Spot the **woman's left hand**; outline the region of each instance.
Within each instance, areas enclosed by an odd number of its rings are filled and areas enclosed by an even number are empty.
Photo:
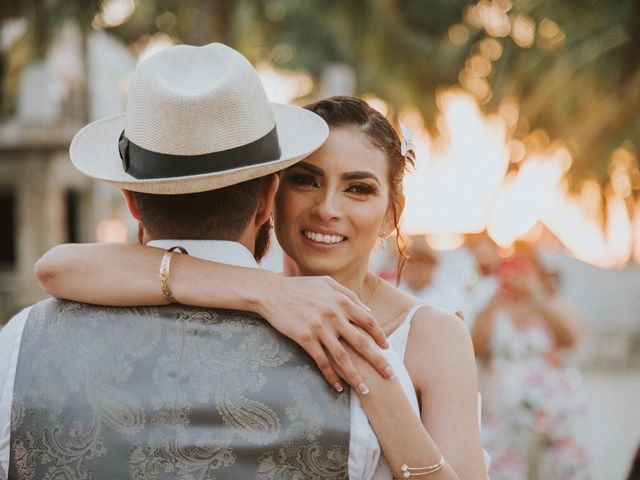
[[[300,345],[314,360],[328,382],[339,392],[342,388],[341,376],[351,385],[357,388],[363,384],[362,367],[358,368],[354,365],[354,356],[358,354],[386,379],[394,375],[393,369],[385,359],[378,347],[387,348],[386,336],[370,312],[352,291],[344,287],[330,277],[290,277],[278,276],[276,280],[265,288],[260,301],[261,306],[257,310],[274,328]],[[339,376],[338,369],[343,373]]]

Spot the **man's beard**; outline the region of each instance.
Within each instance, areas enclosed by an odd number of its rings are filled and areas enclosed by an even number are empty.
[[[254,253],[254,257],[257,262],[260,262],[267,253],[271,245],[271,232],[272,228],[271,221],[267,221],[260,227],[257,233],[255,246]]]

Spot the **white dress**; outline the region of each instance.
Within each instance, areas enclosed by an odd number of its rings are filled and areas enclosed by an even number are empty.
[[[492,451],[494,462],[490,476],[495,480],[522,480],[533,477],[548,480],[583,480],[589,478],[589,444],[591,433],[588,421],[588,404],[580,373],[567,356],[567,352],[558,348],[544,320],[538,317],[530,317],[528,325],[516,326],[507,310],[500,309],[495,313],[491,339],[491,355],[481,371],[481,387],[485,400],[484,422],[486,443]]]
[[[351,408],[352,415],[357,415],[356,419],[352,421],[350,465],[349,469],[351,478],[366,480],[392,480],[393,475],[381,451],[379,443],[362,408]],[[421,304],[413,306],[401,324],[387,339],[392,348],[381,351],[392,366],[415,413],[420,417],[420,409],[413,383],[403,362],[412,320],[418,309],[425,305]],[[365,462],[360,461],[359,464],[365,466],[365,470],[361,472],[354,472],[351,467],[354,453],[365,452],[368,457]],[[351,403],[360,407],[358,395],[351,395]],[[490,459],[486,451],[483,451],[487,469]],[[481,397],[478,393],[478,417],[480,417]],[[367,448],[353,448],[355,442]]]

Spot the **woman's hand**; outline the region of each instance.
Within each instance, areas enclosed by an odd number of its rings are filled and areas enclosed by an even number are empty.
[[[341,341],[350,346],[386,378],[393,377],[394,371],[384,358],[376,344],[383,348],[388,346],[385,335],[370,312],[352,291],[344,287],[330,277],[287,277],[279,276],[276,281],[264,288],[258,311],[274,328],[300,345],[314,360],[327,381],[338,391],[342,391],[342,382],[332,363],[341,371],[341,375],[351,386],[360,387],[363,383],[362,375],[354,365],[352,357],[341,343]]]

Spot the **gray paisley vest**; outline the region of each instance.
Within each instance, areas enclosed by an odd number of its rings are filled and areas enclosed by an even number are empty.
[[[49,300],[36,304],[28,316],[20,349],[12,407],[10,479],[257,479],[348,479],[349,419],[349,394],[336,394],[322,378],[311,360],[301,348],[275,331],[261,317],[245,312],[175,306],[119,308]]]

